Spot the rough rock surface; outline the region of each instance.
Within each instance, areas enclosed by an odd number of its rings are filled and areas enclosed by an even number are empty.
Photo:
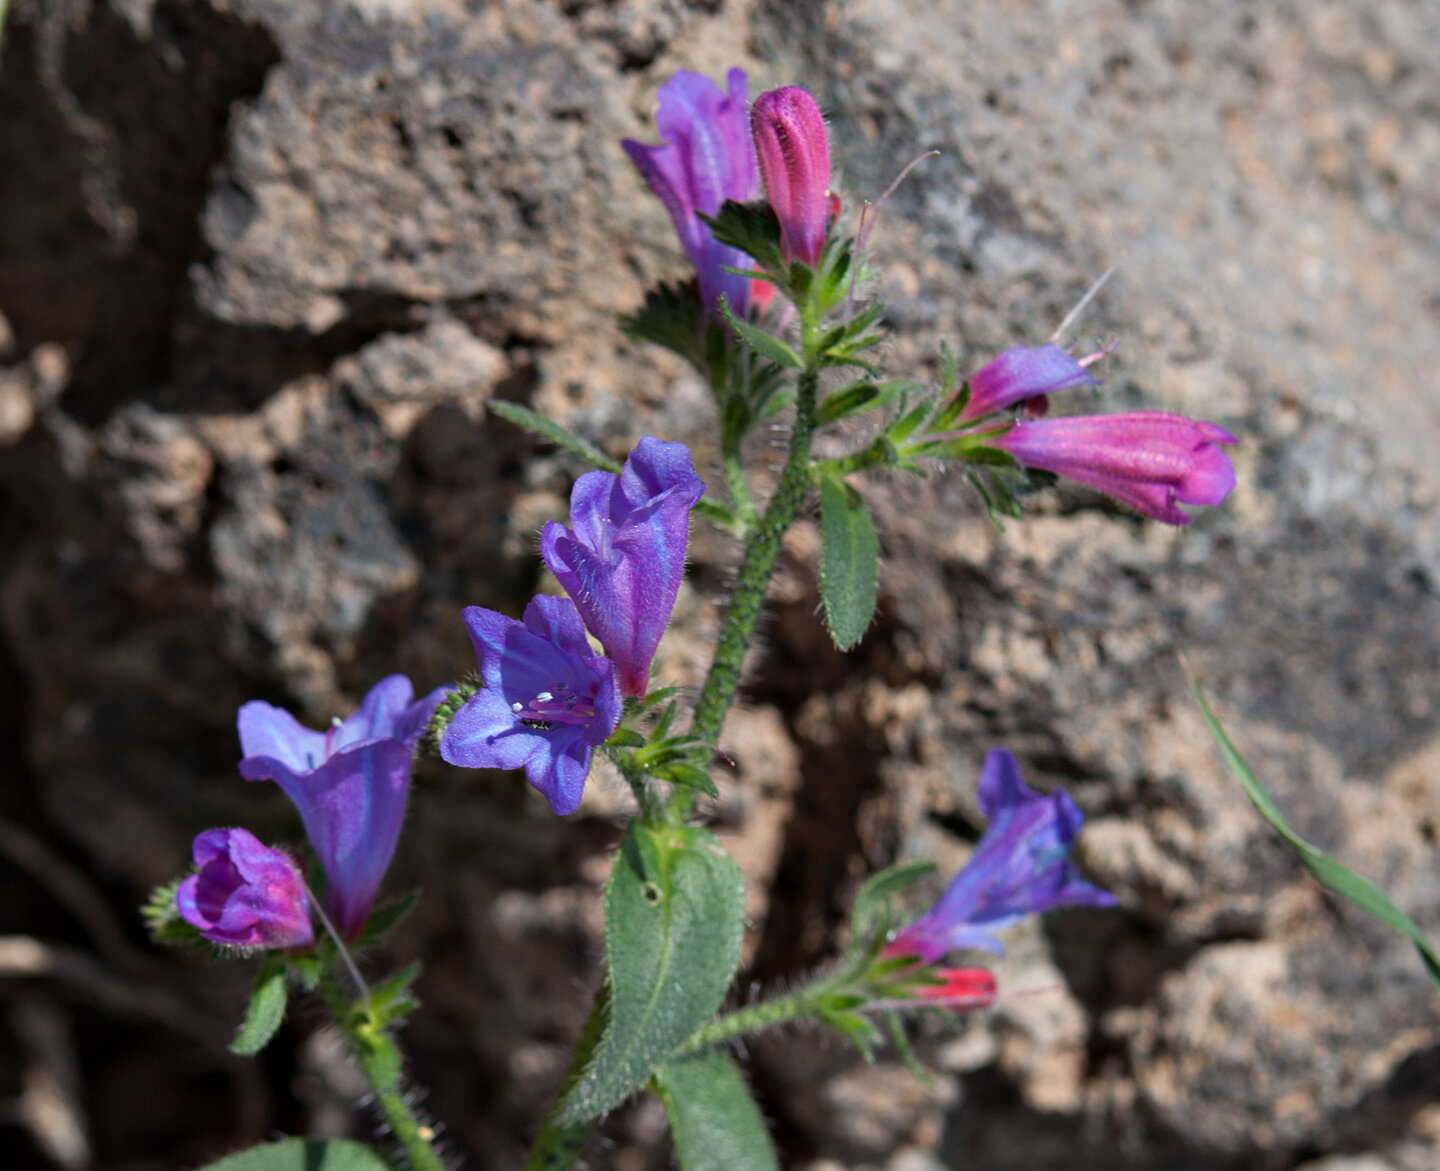
[[[815,621],[813,526],[793,532],[745,697],[724,738],[738,766],[713,814],[751,880],[750,976],[775,982],[825,958],[858,880],[898,856],[960,863],[979,832],[972,781],[988,746],[1009,744],[1039,785],[1067,784],[1090,816],[1083,861],[1123,908],[1056,915],[1016,932],[999,972],[1004,988],[1046,989],[924,1038],[933,1087],[806,1032],[757,1042],[750,1072],[793,1168],[1417,1171],[1440,1163],[1440,1014],[1411,948],[1318,893],[1249,810],[1211,750],[1174,658],[1182,650],[1299,830],[1379,881],[1430,930],[1440,933],[1440,749],[1434,697],[1440,694],[1440,403],[1432,389],[1440,352],[1440,13],[1422,0],[1306,2],[819,0],[15,0],[0,59],[0,716],[4,931],[91,953],[150,1000],[121,1003],[82,980],[0,984],[4,1094],[67,1054],[77,1081],[70,1126],[0,1128],[0,1165],[189,1166],[276,1129],[333,1133],[361,1125],[339,1105],[355,1087],[332,1038],[303,1010],[259,1069],[217,1055],[245,975],[142,954],[131,907],[178,869],[198,828],[241,821],[274,839],[296,831],[283,798],[235,777],[234,708],[259,695],[322,721],[392,669],[429,688],[468,669],[461,604],[517,609],[541,579],[534,534],[563,507],[575,466],[484,411],[491,397],[529,402],[618,454],[641,432],[692,441],[706,464],[707,394],[675,361],[623,339],[613,319],[680,263],[663,213],[630,171],[617,140],[646,134],[656,86],[675,68],[749,68],[753,89],[798,80],[822,96],[852,210],[923,150],[939,149],[887,205],[875,246],[897,339],[887,359],[895,374],[932,375],[940,335],[972,366],[1010,342],[1042,340],[1102,269],[1121,262],[1082,330],[1122,341],[1095,404],[1186,410],[1241,434],[1239,491],[1184,532],[1140,523],[1087,491],[1061,489],[1000,534],[957,478],[866,483],[885,542],[882,614],[855,656],[834,653]],[[409,1044],[432,1111],[472,1167],[514,1169],[562,1069],[599,971],[598,901],[625,789],[602,777],[576,818],[558,823],[518,777],[424,767],[393,882],[428,892],[393,950],[427,964]],[[696,682],[735,549],[704,535],[655,676]],[[643,1103],[610,1120],[593,1166],[663,1167],[663,1119]],[[110,907],[90,908],[57,877],[75,869]]]

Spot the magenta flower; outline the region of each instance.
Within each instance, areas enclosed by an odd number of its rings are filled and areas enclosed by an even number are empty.
[[[320,733],[301,726],[288,712],[261,701],[248,702],[239,710],[238,727],[244,757],[238,768],[245,780],[275,780],[296,807],[326,876],[325,906],[343,936],[352,937],[362,930],[396,846],[409,790],[413,751],[447,689],[441,688],[412,703],[413,687],[404,675],[393,675],[376,684],[353,715]]]
[[[244,828],[205,830],[194,839],[192,851],[198,870],[180,884],[175,899],[180,916],[197,928],[206,939],[225,945],[282,949],[310,945],[314,940],[307,895],[295,865],[285,853],[265,846]]]
[[[750,115],[756,150],[767,199],[781,226],[781,252],[786,261],[800,261],[814,268],[825,240],[828,218],[832,203],[829,195],[830,167],[828,139],[823,116],[813,96],[801,87],[789,86],[763,93],[755,102]]]
[[[1003,352],[969,378],[970,397],[959,417],[959,422],[968,422],[1021,403],[1044,398],[1051,393],[1096,383],[1083,366],[1060,346],[1052,343],[1036,347],[1015,346]]]
[[[520,622],[482,607],[468,607],[462,613],[478,658],[484,687],[462,706],[441,736],[440,754],[449,763],[471,768],[524,769],[529,783],[546,798],[555,814],[566,815],[578,808],[593,749],[603,743],[619,722],[623,707],[612,662],[592,652],[579,614],[570,599],[539,595],[532,599]]]
[[[1213,505],[1221,503],[1236,484],[1233,466],[1221,447],[1238,441],[1227,431],[1216,425],[1162,412],[1135,412],[1103,416],[1082,416],[1022,421],[987,442],[1029,467],[1042,469],[1100,490],[1149,517],[1173,525],[1185,525],[1193,519],[1176,504]]]
[[[622,694],[644,696],[650,664],[670,617],[682,578],[688,541],[690,511],[705,491],[684,445],[645,436],[631,452],[620,475],[602,471],[587,472],[577,480],[571,494],[570,528],[553,521],[546,524],[541,537],[542,556],[582,614],[585,623],[614,662]]]
[[[742,251],[717,243],[699,214],[714,217],[727,199],[743,203],[756,197],[758,186],[755,156],[747,125],[747,79],[742,69],[732,68],[727,75],[728,94],[707,76],[681,70],[660,88],[656,123],[663,140],[658,146],[627,139],[621,143],[650,188],[668,210],[684,250],[696,272],[702,304],[707,313],[714,313],[720,294],[724,294],[733,312],[743,318],[750,311],[751,279],[722,271],[724,267],[751,268],[752,262]]]
[[[1004,947],[992,933],[1029,915],[1064,905],[1111,906],[1115,897],[1082,879],[1068,854],[1085,819],[1064,789],[1044,796],[1025,785],[1015,756],[999,748],[988,753],[980,774],[978,798],[989,824],[972,858],[956,875],[930,910],[896,934],[885,949],[886,956],[912,955],[931,965],[953,950],[978,949],[1001,953]]]

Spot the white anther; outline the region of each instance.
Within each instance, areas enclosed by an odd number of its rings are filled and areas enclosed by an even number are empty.
[[[552,693],[548,691],[542,691],[536,696],[536,700],[540,702],[549,702],[553,701],[554,697]]]
[[[524,705],[520,702],[516,702],[511,705],[512,712],[518,714],[524,709]]]

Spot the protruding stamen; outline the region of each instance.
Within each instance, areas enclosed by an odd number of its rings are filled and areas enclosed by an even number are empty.
[[[1118,262],[1109,267],[1093,284],[1066,316],[1049,339],[1051,343],[1058,344],[1065,332],[1074,322],[1113,274],[1118,266]]]

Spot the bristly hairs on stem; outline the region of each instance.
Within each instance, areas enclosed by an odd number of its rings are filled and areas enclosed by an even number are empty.
[[[906,165],[873,205],[867,200],[862,206],[856,240],[855,255],[851,270],[851,279],[847,300],[846,319],[853,317],[856,282],[864,252],[884,204],[914,168],[930,157],[938,157],[941,152],[935,149],[923,153]],[[873,210],[873,214],[867,222],[867,214]]]

